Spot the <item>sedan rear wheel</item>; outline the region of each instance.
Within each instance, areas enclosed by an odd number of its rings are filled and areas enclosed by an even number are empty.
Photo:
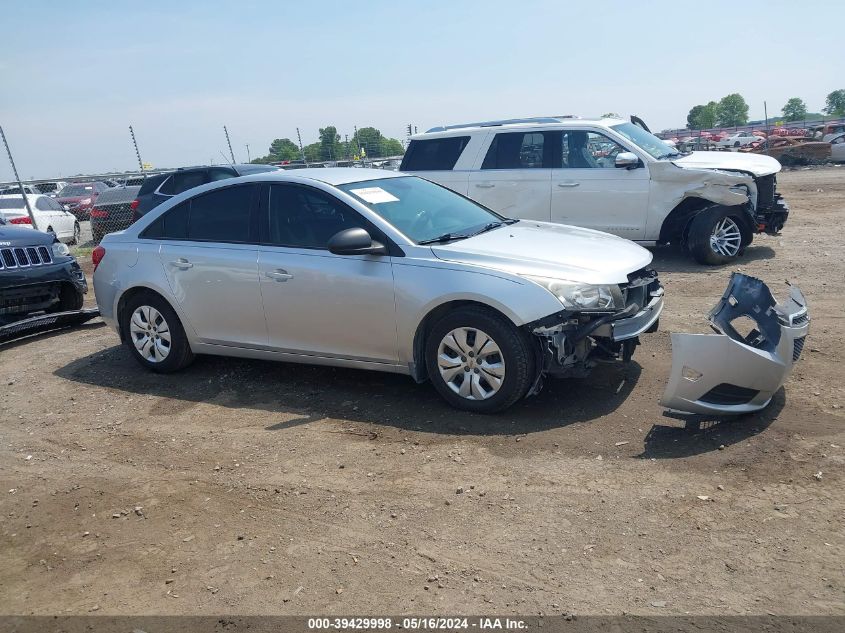
[[[492,310],[479,306],[468,306],[454,310],[435,323],[428,333],[426,344],[426,362],[429,378],[442,397],[458,409],[486,413],[504,410],[526,394],[536,376],[535,358],[527,336],[502,315]]]
[[[165,373],[175,371],[189,364],[194,357],[180,320],[173,309],[163,297],[151,292],[144,292],[129,299],[122,313],[121,329],[125,340],[132,354],[141,365],[156,372]]]

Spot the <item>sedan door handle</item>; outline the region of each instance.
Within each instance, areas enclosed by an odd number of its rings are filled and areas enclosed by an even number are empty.
[[[280,282],[284,282],[288,280],[293,278],[293,275],[282,269],[278,269],[274,271],[269,271],[265,273],[265,276],[276,281]]]
[[[491,183],[477,183],[475,186],[478,188],[491,188],[495,187],[495,185]]]
[[[557,184],[558,187],[566,187],[568,188],[575,187],[579,186],[580,182],[562,182]]]
[[[177,260],[169,262],[171,265],[177,268],[184,270],[191,268],[194,265],[187,260],[188,259],[182,258],[178,258]]]

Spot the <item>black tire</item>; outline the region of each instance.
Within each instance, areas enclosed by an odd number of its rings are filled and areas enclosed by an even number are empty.
[[[79,245],[81,236],[81,228],[78,222],[74,223],[73,235],[69,245]]]
[[[740,143],[739,141],[735,141],[734,146],[736,148],[740,147]]]
[[[727,256],[714,250],[711,245],[710,238],[716,226],[725,218],[732,218],[742,233],[744,225],[744,220],[739,214],[742,210],[734,210],[728,207],[713,205],[703,209],[695,216],[690,224],[686,243],[687,249],[694,259],[699,263],[707,265],[718,265],[728,263],[734,260],[743,253],[746,244],[746,240],[744,235],[738,251],[735,255]]]
[[[505,410],[526,394],[536,378],[535,356],[532,352],[527,335],[520,331],[507,319],[495,311],[478,306],[468,306],[454,310],[435,323],[428,333],[425,348],[425,358],[428,375],[438,393],[451,405],[459,409],[479,413],[492,413]],[[498,345],[505,367],[504,379],[498,391],[486,399],[471,400],[454,392],[441,375],[437,360],[440,343],[452,330],[463,327],[477,329],[485,333]]]
[[[121,314],[121,327],[125,343],[133,356],[139,364],[152,371],[159,373],[169,373],[177,371],[189,365],[193,361],[194,356],[180,320],[168,302],[158,294],[151,292],[146,292],[135,295],[127,302]],[[165,358],[157,362],[153,362],[141,355],[134,343],[130,323],[133,314],[140,306],[148,306],[157,310],[167,323],[171,338],[169,352]]]

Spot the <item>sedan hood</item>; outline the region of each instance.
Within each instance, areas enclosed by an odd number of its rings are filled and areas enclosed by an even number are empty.
[[[722,152],[716,151],[696,151],[688,155],[671,161],[679,167],[703,169],[716,169],[732,171],[742,171],[751,173],[756,177],[764,176],[776,173],[781,170],[781,165],[776,159],[763,155],[733,152],[727,151]]]
[[[628,240],[602,232],[565,225],[523,220],[514,224],[504,226],[470,238],[447,244],[431,246],[434,255],[441,260],[464,263],[520,275],[531,275],[592,284],[627,283],[629,274],[647,266],[653,257],[649,251]]]

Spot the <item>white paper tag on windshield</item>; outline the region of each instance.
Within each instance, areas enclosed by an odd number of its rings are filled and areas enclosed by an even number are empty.
[[[369,188],[350,189],[350,192],[356,195],[365,201],[372,204],[376,204],[399,201],[400,200],[388,192],[379,187],[367,187]]]

